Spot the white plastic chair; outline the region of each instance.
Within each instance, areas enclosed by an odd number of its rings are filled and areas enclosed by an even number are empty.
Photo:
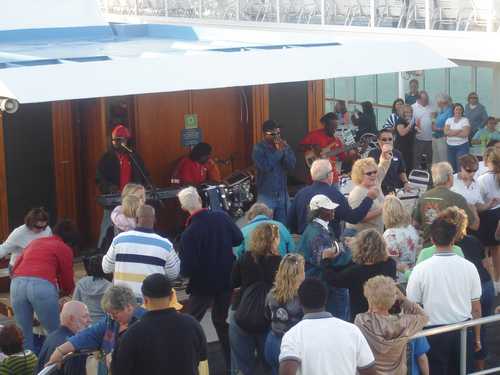
[[[421,24],[423,26],[420,28],[425,28],[425,0],[412,0],[408,8],[406,26],[406,28],[409,28],[411,24],[415,24],[416,27]],[[433,9],[431,9],[431,14],[433,13]],[[432,8],[432,1],[431,6]]]
[[[471,25],[482,27],[487,27],[490,21],[490,17],[492,17],[491,21],[493,24],[498,20],[500,9],[500,3],[496,0],[493,2],[489,0],[468,0],[468,5],[464,7],[463,16],[460,23],[464,23],[464,30],[467,31]]]
[[[380,1],[377,7],[378,11],[377,24],[378,26],[382,26],[385,22],[389,21],[392,23],[396,22],[397,28],[400,28],[407,13],[407,5],[405,0],[387,0],[384,2]]]
[[[366,25],[370,25],[371,15],[371,9],[370,0],[358,0],[354,5],[351,10],[350,25],[357,21],[359,22],[366,23]]]
[[[461,21],[461,14],[464,7],[463,1],[459,0],[436,0],[436,5],[432,19],[432,29],[438,28],[439,29],[444,25],[453,25],[457,31],[459,29]]]
[[[332,7],[332,14],[331,18],[334,25],[339,23],[345,25],[349,25],[351,20],[352,10],[357,4],[357,0],[334,0]]]

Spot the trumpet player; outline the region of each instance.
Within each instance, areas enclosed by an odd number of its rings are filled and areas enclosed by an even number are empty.
[[[296,161],[295,155],[291,148],[285,140],[281,138],[280,127],[274,120],[267,120],[262,124],[263,140],[255,145],[253,149],[252,158],[257,170],[256,182],[257,192],[257,201],[266,204],[273,212],[273,219],[286,224],[287,212],[289,205],[289,198],[287,188],[287,172],[294,169]]]

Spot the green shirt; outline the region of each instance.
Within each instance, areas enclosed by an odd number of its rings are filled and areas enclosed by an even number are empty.
[[[432,245],[434,246],[427,247],[421,250],[417,259],[416,264],[417,264],[433,256],[436,252],[437,251],[436,246]],[[452,249],[455,254],[459,256],[464,257],[464,255],[460,247],[455,245],[454,245]]]
[[[413,213],[413,218],[419,225],[419,229],[422,230],[423,236],[423,241],[424,245],[430,245],[430,227],[432,222],[436,219],[440,212],[449,207],[456,206],[464,210],[467,214],[469,223],[475,223],[475,218],[471,210],[463,196],[452,191],[446,187],[439,186],[425,192],[418,201]]]
[[[35,354],[28,350],[27,349],[24,353],[20,353],[11,355],[7,357],[1,362],[0,367],[0,375],[33,375],[37,367],[37,358]]]
[[[500,140],[500,132],[496,130],[495,131],[491,131],[486,127],[485,127],[478,130],[473,137],[472,140],[480,140],[481,142],[480,144],[483,151],[485,150],[487,144],[492,140]]]

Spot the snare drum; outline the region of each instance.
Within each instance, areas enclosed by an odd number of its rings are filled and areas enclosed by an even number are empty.
[[[203,201],[203,206],[212,210],[220,210],[227,211],[229,209],[224,185],[203,185],[200,189],[200,195]]]

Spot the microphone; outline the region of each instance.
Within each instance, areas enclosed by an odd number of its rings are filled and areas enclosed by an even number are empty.
[[[122,143],[120,143],[120,146],[129,153],[133,153],[133,150],[129,148],[126,144]]]

